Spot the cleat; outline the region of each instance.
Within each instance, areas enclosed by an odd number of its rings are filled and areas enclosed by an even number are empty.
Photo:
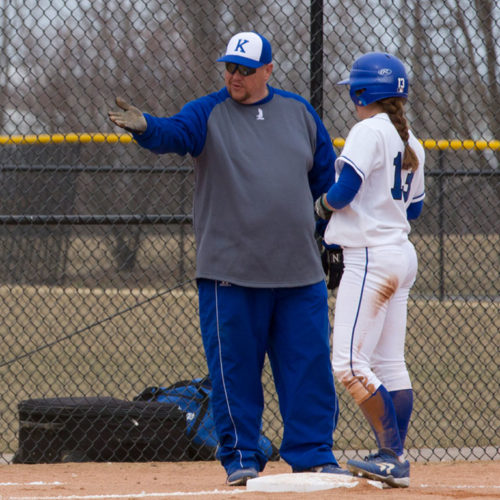
[[[314,467],[303,470],[293,470],[294,473],[308,472],[319,473],[338,474],[352,476],[351,472],[342,468],[336,464],[330,463],[332,464],[326,464],[319,466]]]
[[[246,485],[248,479],[258,478],[258,473],[256,469],[252,468],[241,468],[243,469],[238,469],[228,475],[227,480],[227,484],[230,486],[242,486]]]
[[[383,448],[376,453],[365,457],[363,461],[355,460],[347,460],[347,467],[353,474],[374,480],[382,482],[394,488],[399,487],[404,488],[409,487],[409,477],[410,465],[408,460],[401,462],[393,451],[389,449]]]

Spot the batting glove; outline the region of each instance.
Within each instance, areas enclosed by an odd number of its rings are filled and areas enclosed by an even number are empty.
[[[333,212],[334,211],[327,206],[326,206],[324,198],[327,195],[323,194],[316,200],[315,205],[315,211],[318,216],[322,219],[327,220],[329,220]]]

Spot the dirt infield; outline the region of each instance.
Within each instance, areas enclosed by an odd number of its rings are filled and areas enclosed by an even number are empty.
[[[249,492],[243,487],[231,488],[225,485],[225,474],[218,462],[144,463],[76,463],[45,465],[0,465],[0,500],[28,500],[43,499],[64,500],[153,499],[194,497],[206,500],[241,499],[247,500],[260,499],[311,499],[362,500],[383,498],[412,500],[425,498],[440,499],[500,499],[500,461],[481,461],[428,464],[414,463],[411,469],[411,484],[409,489],[381,489],[375,484],[362,479],[352,488],[339,488],[307,493],[273,493]],[[270,462],[263,475],[289,473],[289,468],[284,462]]]

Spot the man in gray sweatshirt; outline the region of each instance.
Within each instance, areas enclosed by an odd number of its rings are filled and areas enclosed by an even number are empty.
[[[338,419],[338,406],[330,360],[330,330],[325,278],[315,237],[314,200],[333,185],[335,155],[329,134],[312,106],[300,96],[270,86],[268,82],[273,69],[271,47],[267,39],[255,32],[241,32],[232,37],[223,56],[218,61],[225,63],[225,88],[187,103],[180,112],[170,117],[154,117],[117,98],[118,110],[108,112],[109,118],[117,125],[130,131],[139,145],[156,153],[191,154],[195,165],[194,226],[197,248],[196,276],[199,294],[200,325],[213,392],[212,403],[216,429],[220,445],[218,456],[228,475],[228,485],[241,485],[264,469],[267,459],[258,446],[263,408],[262,371],[266,353],[270,360],[284,425],[280,456],[297,472],[309,471],[349,474],[340,468],[332,452],[333,434]]]

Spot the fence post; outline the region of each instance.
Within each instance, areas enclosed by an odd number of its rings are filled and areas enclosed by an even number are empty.
[[[438,154],[438,212],[439,250],[439,299],[443,300],[445,295],[444,276],[444,202],[444,180],[445,176],[443,171],[444,161],[444,151],[440,150]]]
[[[310,102],[320,117],[323,118],[323,0],[311,0],[310,13],[310,36],[311,40],[310,45]]]

